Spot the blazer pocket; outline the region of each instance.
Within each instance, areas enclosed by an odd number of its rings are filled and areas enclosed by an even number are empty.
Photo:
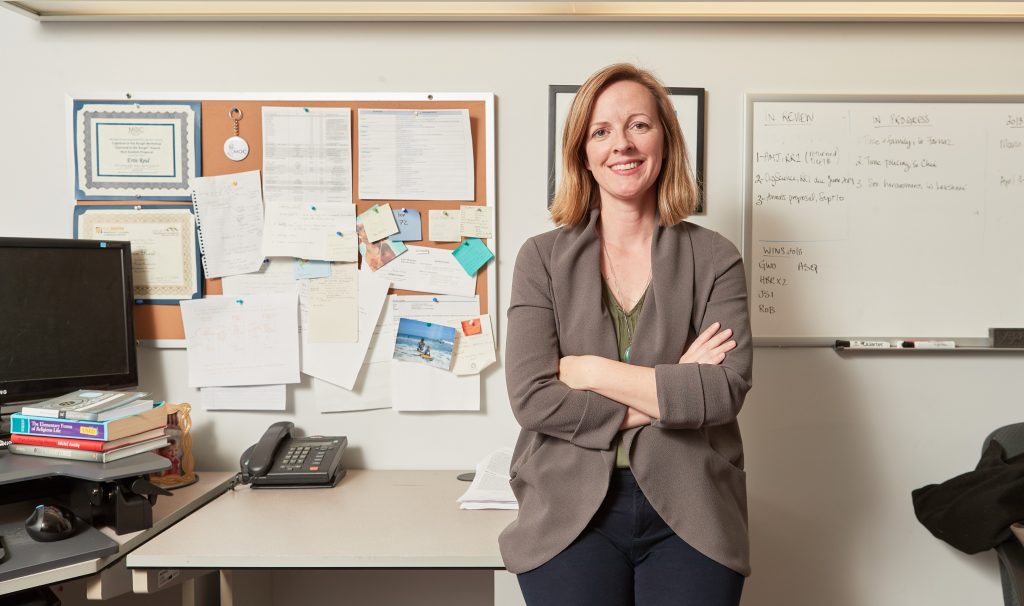
[[[528,465],[535,458],[537,453],[546,441],[544,434],[537,434],[529,444],[524,452],[513,464],[510,469],[510,481],[517,480],[519,476]]]

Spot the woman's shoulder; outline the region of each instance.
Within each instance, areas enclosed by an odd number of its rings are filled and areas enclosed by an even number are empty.
[[[526,239],[520,248],[519,255],[520,258],[527,258],[541,262],[546,265],[551,256],[557,242],[560,238],[573,231],[572,228],[562,226],[550,230],[530,237]]]
[[[684,234],[693,240],[695,245],[703,245],[729,248],[736,249],[736,246],[727,238],[720,233],[709,228],[704,227],[688,221],[683,221],[671,227],[681,234]]]
[[[695,261],[699,262],[702,260],[715,265],[722,263],[730,264],[742,256],[734,243],[717,231],[687,221],[683,221],[667,228],[679,238],[689,239]]]

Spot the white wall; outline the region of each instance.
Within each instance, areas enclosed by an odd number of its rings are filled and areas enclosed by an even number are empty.
[[[628,59],[654,69],[669,86],[704,86],[708,91],[707,216],[695,219],[740,244],[744,92],[1019,93],[1024,82],[1024,25],[792,24],[324,23],[190,23],[40,24],[0,10],[0,236],[70,236],[72,197],[66,164],[65,95],[136,91],[427,91],[494,92],[497,96],[498,245],[499,317],[505,316],[515,255],[524,238],[549,228],[544,209],[546,186],[547,84],[575,84],[606,63]],[[912,515],[910,490],[972,469],[987,431],[1021,418],[1014,394],[1021,393],[1020,357],[990,355],[846,356],[819,349],[759,349],[755,355],[755,385],[740,420],[747,442],[754,575],[748,582],[744,604],[808,606],[999,603],[1000,591],[994,556],[966,557],[931,537]],[[288,417],[308,431],[348,434],[352,446],[348,464],[357,467],[468,468],[491,448],[511,444],[518,430],[508,410],[501,370],[487,374],[483,412],[472,414],[400,414],[384,411],[322,416],[316,412],[315,398],[331,397],[332,389],[307,382],[291,390]],[[232,467],[238,455],[278,414],[194,412],[197,458],[204,467]],[[142,386],[170,401],[195,401],[197,394],[187,387],[184,351],[141,350]]]

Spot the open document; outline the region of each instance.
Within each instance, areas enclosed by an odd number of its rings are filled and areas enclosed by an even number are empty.
[[[263,107],[263,192],[266,211],[263,236],[263,253],[268,256],[291,256],[304,259],[356,261],[355,209],[352,203],[351,144],[351,111],[346,108]]]
[[[468,490],[456,501],[460,503],[460,509],[518,509],[518,504],[509,484],[510,478],[510,466],[512,455],[512,448],[503,448],[492,452],[476,465],[475,476]]]
[[[363,108],[358,110],[359,156],[359,198],[365,200],[452,200],[469,201],[474,199],[474,162],[469,114],[467,109],[446,109],[428,110]]]

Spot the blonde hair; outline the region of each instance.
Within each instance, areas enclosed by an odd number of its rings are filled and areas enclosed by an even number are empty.
[[[654,97],[664,136],[664,151],[661,169],[656,184],[660,223],[665,226],[677,224],[695,211],[699,197],[698,188],[693,179],[685,142],[669,95],[663,84],[650,72],[631,64],[620,63],[608,66],[593,74],[580,88],[570,106],[562,137],[562,179],[554,198],[550,211],[553,222],[557,225],[577,225],[585,220],[590,210],[599,200],[598,186],[587,166],[586,153],[590,116],[597,97],[611,84],[622,81],[632,81],[644,86]]]

